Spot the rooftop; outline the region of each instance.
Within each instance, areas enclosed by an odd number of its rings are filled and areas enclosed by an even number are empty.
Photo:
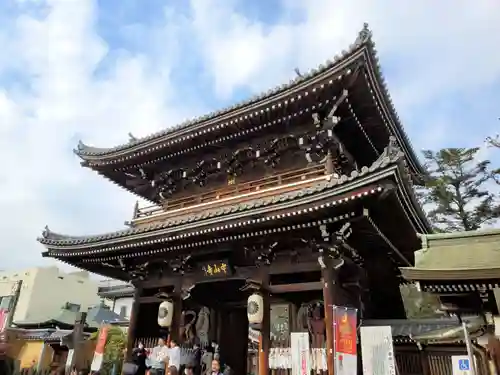
[[[404,183],[411,185],[409,178],[405,173],[405,163],[404,154],[396,147],[390,145],[372,165],[363,167],[359,171],[353,171],[349,176],[345,175],[335,178],[326,176],[325,179],[305,188],[268,197],[255,199],[232,205],[205,210],[198,213],[172,218],[158,222],[154,222],[146,226],[134,227],[114,232],[99,235],[77,236],[63,235],[52,231],[47,227],[38,241],[45,245],[49,248],[49,255],[59,255],[63,256],[78,255],[74,250],[81,249],[83,255],[85,250],[91,247],[102,246],[105,252],[123,245],[109,246],[113,244],[118,244],[135,240],[148,236],[169,235],[166,240],[173,241],[176,237],[171,235],[176,233],[178,229],[182,230],[182,238],[189,237],[185,229],[206,225],[205,222],[215,220],[219,221],[236,217],[241,218],[246,212],[250,212],[254,217],[262,209],[278,208],[287,203],[295,201],[299,204],[304,200],[310,201],[309,197],[318,199],[326,194],[339,196],[339,204],[345,200],[341,195],[353,189],[368,185],[378,180],[386,178],[391,167],[404,175],[401,179]],[[422,211],[419,207],[417,216],[422,220],[421,228],[426,230],[429,226]],[[412,187],[408,187],[408,194],[413,195]],[[93,253],[102,252],[93,249]],[[414,204],[418,205],[413,196]]]
[[[83,159],[87,165],[99,165],[114,164],[143,155],[149,152],[156,152],[161,149],[176,147],[182,143],[189,144],[194,137],[206,137],[208,133],[215,132],[227,127],[231,127],[240,122],[247,122],[279,108],[301,98],[294,98],[289,95],[302,90],[309,85],[321,82],[327,77],[333,77],[327,83],[332,84],[342,70],[351,65],[354,60],[363,59],[372,65],[375,80],[380,87],[380,93],[383,99],[387,103],[391,118],[389,125],[405,153],[412,156],[412,162],[418,163],[409,145],[409,141],[401,126],[381,72],[371,32],[365,23],[353,44],[332,59],[305,73],[300,74],[288,82],[270,89],[244,101],[200,117],[191,119],[177,125],[142,138],[131,137],[128,143],[106,148],[95,147],[87,145],[80,141],[74,152]]]
[[[409,280],[441,280],[466,279],[475,280],[500,278],[500,229],[485,230],[465,232],[430,234],[419,235],[422,241],[422,249],[415,252],[415,267],[401,268],[403,276]]]

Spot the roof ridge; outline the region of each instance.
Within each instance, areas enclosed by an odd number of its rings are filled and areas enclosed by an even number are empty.
[[[442,233],[420,234],[419,235],[423,242],[425,238],[426,241],[433,240],[438,240],[455,239],[475,237],[482,237],[500,235],[500,228],[491,228],[489,229],[483,229],[472,231],[447,232]]]

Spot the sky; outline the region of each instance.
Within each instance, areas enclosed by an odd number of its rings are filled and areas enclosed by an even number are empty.
[[[0,269],[14,269],[51,264],[56,261],[40,258],[44,247],[35,241],[46,225],[56,232],[79,235],[105,232],[123,228],[124,221],[131,219],[136,197],[80,165],[72,151],[80,139],[90,145],[105,147],[127,142],[129,132],[138,138],[182,121],[229,105],[289,80],[297,67],[304,72],[333,57],[352,43],[365,21],[369,23],[392,98],[413,145],[417,150],[464,146],[481,146],[487,136],[496,134],[500,127],[500,0],[421,0],[417,1],[391,0],[88,0],[1,0],[0,5],[0,155],[4,170],[0,178],[1,239],[0,250]],[[500,163],[500,150],[490,150],[487,156]]]

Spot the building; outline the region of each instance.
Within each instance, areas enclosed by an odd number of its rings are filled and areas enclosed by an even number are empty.
[[[440,298],[442,304],[461,309],[469,313],[473,312],[480,313],[487,312],[495,316],[499,316],[500,290],[500,229],[490,229],[480,231],[431,234],[420,235],[422,242],[422,249],[416,252],[416,261],[414,267],[405,267],[401,269],[402,275],[406,280],[416,283],[421,290],[435,294]]]
[[[98,294],[103,300],[106,305],[123,320],[127,322],[130,318],[133,304],[134,289],[133,285],[116,280],[104,280],[99,283]]]
[[[38,320],[16,322],[14,327],[10,328],[6,331],[9,336],[11,357],[17,360],[20,369],[35,367],[38,371],[52,369],[56,369],[67,362],[69,350],[74,348],[75,338],[75,329],[78,333],[77,324],[81,326],[81,338],[83,346],[83,353],[78,353],[79,362],[83,367],[88,368],[95,348],[95,340],[86,341],[91,337],[91,333],[96,332],[104,324],[108,324],[120,321],[119,316],[112,312],[108,307],[101,304],[92,307],[85,311],[86,314],[65,308],[60,309],[56,315]]]
[[[463,311],[479,313],[487,312],[495,316],[499,315],[500,307],[500,247],[500,229],[489,229],[480,231],[431,234],[420,235],[422,242],[422,248],[415,253],[415,267],[401,267],[402,276],[408,281],[415,283],[420,290],[432,293],[438,296],[443,305],[452,306]]]
[[[97,294],[97,282],[91,279],[88,272],[74,272],[64,273],[55,266],[51,267],[40,267],[17,271],[0,271],[0,308],[9,311],[8,321],[12,322],[33,321],[41,320],[57,315],[63,306],[78,311],[84,311],[93,306],[99,304],[99,298]]]
[[[129,346],[138,341],[154,342],[158,336],[167,333],[188,349],[197,341],[203,347],[214,341],[221,359],[237,373],[246,373],[249,325],[261,331],[257,362],[259,375],[268,374],[270,353],[290,345],[290,332],[309,332],[315,355],[314,370],[333,372],[333,334],[332,305],[355,307],[363,320],[397,320],[406,318],[399,289],[401,267],[413,267],[415,250],[421,247],[417,233],[429,233],[431,228],[415,197],[413,186],[423,172],[393,106],[379,66],[371,34],[366,25],[349,49],[325,64],[284,84],[241,103],[141,139],[132,139],[126,144],[109,148],[98,148],[80,143],[75,151],[84,165],[123,188],[152,202],[150,207],[136,208],[127,228],[100,235],[85,237],[59,234],[47,228],[39,240],[46,248],[44,256],[60,259],[79,268],[131,283],[135,286],[129,330]]]
[[[402,276],[409,282],[415,283],[420,290],[434,294],[439,298],[444,310],[453,315],[467,317],[466,326],[472,341],[472,345],[480,373],[486,374],[488,366],[486,347],[489,339],[498,342],[498,338],[491,337],[487,333],[487,328],[494,328],[496,336],[498,337],[500,296],[500,229],[490,229],[478,231],[430,234],[421,234],[422,247],[415,254],[415,267],[401,267]],[[416,338],[421,342],[426,342],[438,339],[450,342],[464,342],[464,332],[460,324],[455,324],[454,329],[426,333]],[[450,372],[451,368],[449,361],[445,364]],[[500,364],[500,359],[496,353],[493,357],[497,356],[496,361]]]

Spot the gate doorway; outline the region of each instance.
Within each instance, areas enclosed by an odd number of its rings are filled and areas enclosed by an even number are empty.
[[[207,307],[211,310],[210,319],[210,336],[219,346],[220,360],[223,365],[229,365],[235,374],[245,374],[247,370],[248,338],[248,327],[249,329],[246,307],[248,293],[241,291],[245,284],[244,280],[238,280],[210,281],[211,282],[198,283],[191,289],[188,303],[193,303]]]

